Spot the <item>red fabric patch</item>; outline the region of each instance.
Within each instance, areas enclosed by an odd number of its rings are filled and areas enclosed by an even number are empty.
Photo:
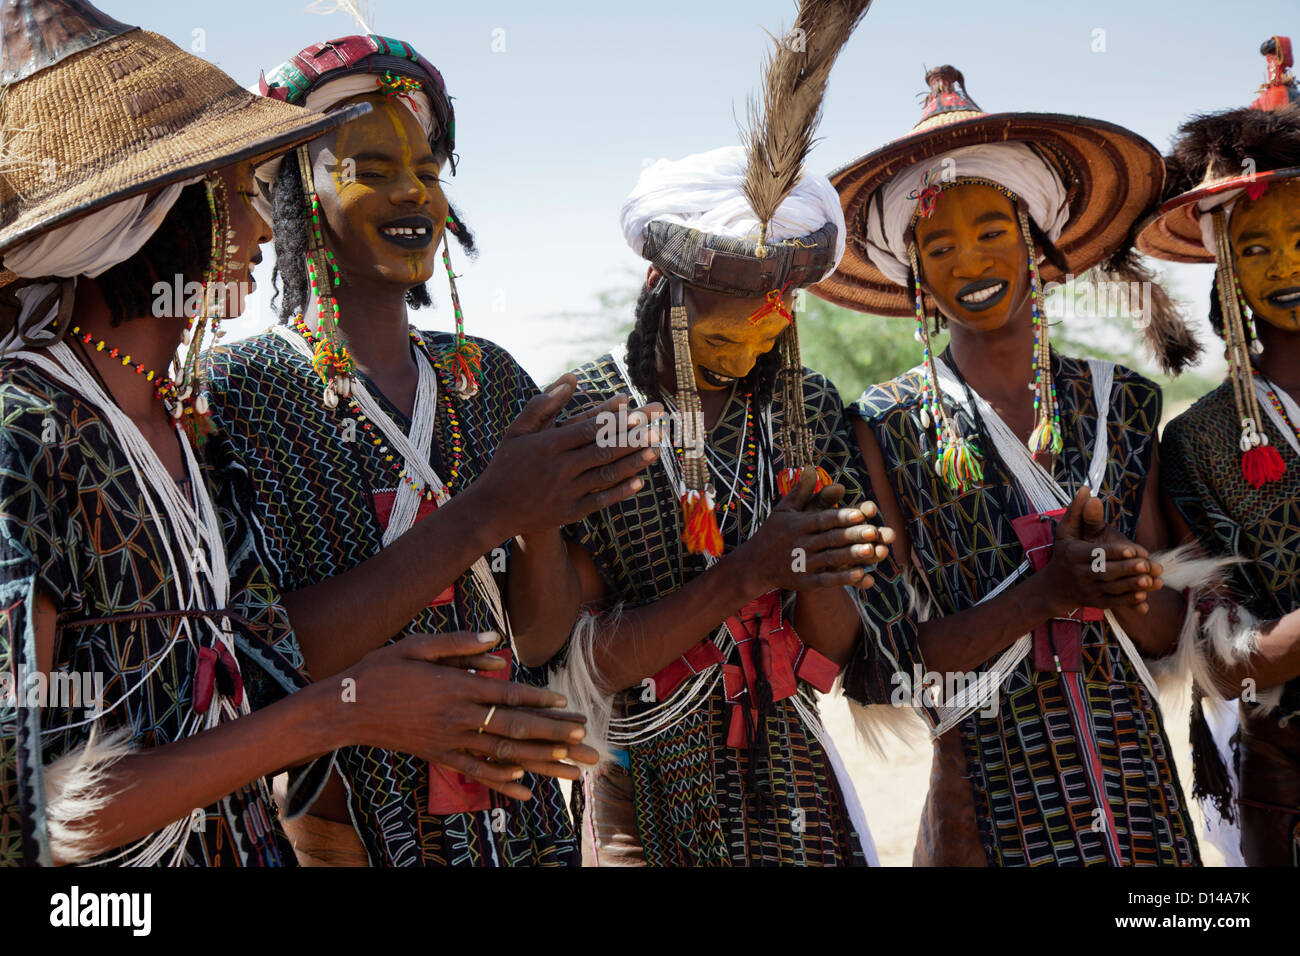
[[[492,807],[491,792],[487,786],[457,771],[434,764],[429,764],[429,788],[428,811],[431,815],[440,816],[487,810]],[[498,671],[480,672],[482,676],[494,679],[509,680],[512,668],[512,652],[508,647],[490,653],[507,661],[507,667]]]
[[[373,501],[377,517],[382,531],[387,529],[395,501],[396,491],[381,491],[372,493]],[[419,521],[431,514],[438,508],[438,501],[421,497],[415,520]],[[455,588],[454,584],[449,586],[430,603],[427,607],[439,607],[450,603],[454,600]]]

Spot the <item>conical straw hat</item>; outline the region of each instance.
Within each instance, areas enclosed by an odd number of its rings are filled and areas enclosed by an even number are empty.
[[[49,228],[124,199],[246,159],[267,157],[307,141],[370,110],[366,103],[325,116],[247,92],[221,70],[156,34],[114,20],[82,0],[5,0],[0,16],[3,52],[0,62],[0,252]]]

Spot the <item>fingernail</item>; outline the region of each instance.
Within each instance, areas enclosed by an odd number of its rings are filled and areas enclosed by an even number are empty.
[[[570,384],[566,382],[561,382],[551,388],[548,394],[553,397],[557,397],[569,391],[571,388]]]
[[[511,777],[512,780],[517,780],[521,779],[524,775],[524,770],[516,770],[512,772]]]
[[[649,462],[654,460],[656,456],[656,452],[652,449],[647,449],[640,454],[643,461]]]
[[[579,741],[585,737],[585,729],[579,727],[570,731],[569,736],[570,740]]]
[[[639,478],[635,478],[632,483],[632,490],[635,492],[641,490],[644,484],[643,480]]]
[[[557,696],[554,700],[554,707],[561,710],[567,706],[567,699],[563,696]]]
[[[485,632],[477,634],[479,643],[486,645],[491,645],[496,644],[499,640],[499,635],[494,632]]]

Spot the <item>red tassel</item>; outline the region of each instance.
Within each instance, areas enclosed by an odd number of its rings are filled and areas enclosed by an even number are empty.
[[[682,539],[690,553],[705,554],[716,557],[722,555],[723,543],[714,510],[714,502],[712,496],[706,492],[695,490],[689,490],[680,498],[685,522]]]
[[[783,497],[793,488],[797,485],[802,473],[802,469],[786,468],[780,471],[777,477],[779,495]],[[813,493],[814,495],[834,482],[823,467],[817,466],[816,471],[817,476],[815,481]]]
[[[1242,455],[1241,464],[1242,472],[1247,482],[1257,489],[1265,484],[1280,480],[1285,475],[1285,466],[1276,447],[1270,444],[1261,444],[1250,449]]]

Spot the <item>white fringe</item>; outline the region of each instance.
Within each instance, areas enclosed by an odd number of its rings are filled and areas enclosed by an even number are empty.
[[[612,748],[609,742],[609,728],[613,716],[614,696],[603,683],[595,661],[595,648],[604,635],[615,631],[623,611],[622,603],[599,615],[580,612],[571,634],[566,661],[562,667],[552,672],[548,687],[566,697],[568,707],[587,716],[585,744],[600,752],[602,766],[612,760]]]
[[[1223,571],[1242,561],[1236,557],[1206,558],[1198,544],[1188,543],[1172,549],[1153,553],[1150,560],[1162,566],[1163,587],[1177,591],[1188,591],[1182,626],[1174,650],[1163,658],[1149,659],[1149,670],[1159,686],[1162,709],[1169,713],[1180,711],[1189,704],[1188,691],[1203,663],[1198,662],[1197,635],[1199,623],[1196,605],[1202,597],[1217,590],[1223,583]]]
[[[125,729],[100,740],[93,724],[90,736],[84,745],[45,766],[43,770],[46,824],[50,856],[56,864],[80,863],[90,859],[107,848],[91,846],[96,830],[86,825],[86,819],[106,806],[114,796],[105,789],[109,774],[115,764],[131,752],[131,733]]]

